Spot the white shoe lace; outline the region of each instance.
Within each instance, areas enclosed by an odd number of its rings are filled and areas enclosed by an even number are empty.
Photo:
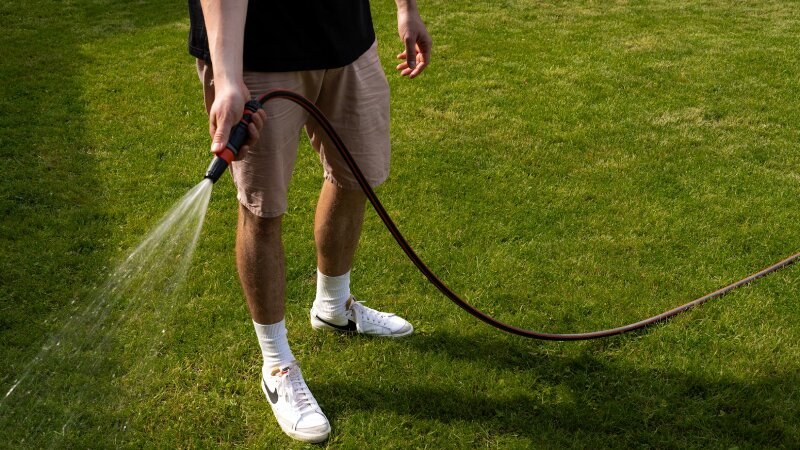
[[[389,318],[390,318],[396,314],[386,313],[375,310],[365,306],[353,296],[351,306],[354,311],[358,311],[358,316],[366,321],[387,327]]]
[[[299,412],[300,416],[310,412],[315,412],[318,407],[315,399],[308,389],[297,366],[294,364],[284,369],[289,372],[285,375],[280,377],[277,388],[279,395],[286,397],[290,406],[295,410]]]

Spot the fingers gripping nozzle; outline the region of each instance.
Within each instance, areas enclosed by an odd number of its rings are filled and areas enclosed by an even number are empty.
[[[248,127],[252,120],[252,115],[256,113],[262,106],[257,100],[252,100],[246,103],[243,115],[239,122],[231,129],[229,139],[224,150],[214,157],[206,172],[204,178],[209,179],[214,183],[220,178],[232,161],[237,158],[241,148],[247,140],[249,132]]]

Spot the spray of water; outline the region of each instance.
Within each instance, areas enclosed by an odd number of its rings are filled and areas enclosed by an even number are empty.
[[[0,442],[16,447],[29,448],[87,446],[79,438],[80,431],[93,428],[119,408],[115,383],[130,367],[130,361],[121,361],[118,356],[126,345],[125,336],[151,333],[164,323],[173,303],[173,295],[185,277],[202,228],[212,189],[212,182],[206,179],[191,190],[166,214],[124,261],[117,266],[103,286],[90,293],[83,302],[77,301],[71,305],[71,314],[53,324],[55,331],[32,359],[18,366],[17,375],[0,393]]]

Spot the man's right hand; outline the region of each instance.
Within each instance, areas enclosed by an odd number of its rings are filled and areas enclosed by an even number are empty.
[[[224,150],[230,137],[230,130],[242,119],[245,103],[251,99],[249,91],[242,81],[241,83],[225,85],[225,83],[215,84],[215,98],[209,113],[209,132],[212,138],[211,153],[218,154]],[[260,131],[266,119],[266,112],[260,108],[252,117],[252,121],[248,127],[249,137],[244,146],[240,149],[238,158],[241,158],[258,139]]]
[[[245,103],[250,100],[250,93],[244,83],[242,75],[243,66],[242,55],[247,6],[247,0],[202,0],[201,3],[209,41],[209,46],[214,74],[215,98],[209,112],[209,131],[212,138],[211,151],[216,154],[223,151],[228,142],[231,128],[239,122],[243,115]],[[253,115],[253,120],[248,129],[250,137],[240,150],[239,157],[246,153],[250,146],[256,142],[261,128],[266,118],[263,108]]]

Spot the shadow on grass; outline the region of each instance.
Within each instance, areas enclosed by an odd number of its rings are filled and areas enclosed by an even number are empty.
[[[57,331],[62,321],[80,307],[86,287],[102,283],[111,271],[107,266],[114,250],[105,248],[102,241],[110,235],[114,221],[105,205],[98,199],[106,188],[98,159],[97,137],[89,135],[85,73],[106,73],[114,68],[93,66],[93,56],[83,50],[84,44],[116,34],[131,32],[186,18],[185,3],[155,7],[147,2],[102,0],[96,1],[54,2],[42,0],[6,1],[0,7],[4,28],[0,49],[3,59],[0,71],[0,144],[0,159],[4,172],[0,180],[0,275],[0,362],[0,395],[4,395],[32,362],[49,335]],[[9,403],[4,404],[0,416],[0,440],[8,445],[31,433],[18,419],[22,415],[28,420],[61,427],[60,409],[68,409],[75,393],[61,392],[44,402],[46,411],[9,411]],[[108,420],[99,411],[81,411],[78,423],[84,416],[95,428]],[[53,437],[42,429],[25,442],[32,448],[50,441]],[[111,378],[111,367],[78,382],[90,387],[99,378]],[[81,447],[107,446],[95,440],[74,444]],[[64,367],[47,367],[62,376],[66,373]],[[94,397],[81,400],[107,399],[103,391]],[[138,55],[120,55],[120,58],[134,58]]]
[[[3,342],[0,360],[14,362],[19,354],[13,348],[24,348],[41,339],[43,320],[75,300],[84,285],[101,282],[107,273],[99,271],[108,260],[99,241],[108,234],[111,224],[104,205],[96,200],[105,187],[99,181],[95,143],[86,133],[87,116],[83,72],[111,70],[105,67],[92,67],[92,57],[83,53],[80,46],[91,40],[103,39],[112,34],[179,20],[186,16],[184,4],[156,8],[143,2],[89,1],[55,5],[48,0],[6,2],[0,8],[0,17],[4,18],[4,39],[0,45],[3,61],[0,73],[0,117],[0,162],[4,171],[0,181],[0,240],[3,250],[0,262],[0,332]],[[0,381],[8,378],[11,364],[0,369]],[[122,59],[136,55],[120,55]]]
[[[420,352],[471,363],[495,372],[494,376],[515,380],[503,386],[514,386],[506,393],[459,384],[459,373],[441,374],[442,383],[415,383],[413,379],[402,385],[394,385],[332,381],[320,383],[314,390],[318,398],[337,398],[338,403],[325,407],[330,418],[349,410],[383,410],[415,420],[432,420],[458,427],[464,422],[479,424],[480,429],[493,436],[524,436],[532,442],[551,447],[607,445],[611,442],[620,447],[640,446],[655,447],[736,447],[795,446],[800,437],[795,426],[797,410],[788,399],[800,381],[798,374],[774,374],[752,381],[712,380],[676,371],[662,371],[613,364],[595,356],[596,349],[588,347],[576,357],[566,357],[558,353],[547,355],[524,342],[505,340],[490,342],[478,337],[439,333],[435,335],[419,335],[406,341]],[[341,392],[348,392],[346,401],[336,397]]]

